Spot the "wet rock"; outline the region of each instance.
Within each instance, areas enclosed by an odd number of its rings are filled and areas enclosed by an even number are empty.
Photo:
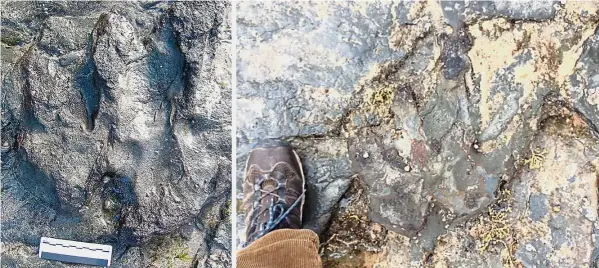
[[[298,153],[303,162],[304,172],[308,178],[307,187],[307,197],[305,207],[304,227],[311,229],[319,233],[327,227],[333,209],[338,203],[340,198],[347,190],[350,184],[351,173],[349,157],[346,148],[346,141],[339,139],[330,139],[326,141],[314,140],[305,140],[300,139],[292,141],[292,145],[298,150]]]
[[[486,253],[481,254],[476,247],[476,240],[474,239],[467,233],[462,230],[453,230],[440,237],[429,261],[433,264],[439,266],[456,266],[461,265],[465,267],[504,267],[500,257],[494,254]]]
[[[547,214],[548,210],[546,202],[547,200],[546,196],[543,194],[534,194],[530,196],[529,205],[531,212],[531,219],[534,221],[539,221]]]
[[[231,88],[224,81],[230,81],[229,47],[222,42],[231,39],[228,19],[229,5],[223,2],[167,3],[102,3],[15,2],[1,4],[9,11],[2,14],[3,28],[19,36],[21,41],[2,45],[3,56],[2,139],[6,144],[2,149],[3,196],[3,225],[2,240],[6,245],[23,243],[29,247],[36,247],[40,236],[113,244],[115,265],[127,267],[120,255],[131,255],[132,263],[148,265],[151,261],[146,258],[159,247],[150,240],[172,235],[184,226],[194,223],[195,233],[204,234],[219,231],[218,235],[207,240],[206,248],[201,250],[185,239],[182,243],[190,248],[189,254],[203,265],[202,258],[218,248],[214,237],[226,237],[231,234],[226,225],[209,225],[196,217],[210,206],[224,207],[230,188],[226,182],[230,177],[230,106]],[[223,239],[218,250],[222,257],[215,263],[227,263],[230,258],[230,243]],[[30,254],[14,261],[25,265],[38,256]],[[4,51],[12,52],[6,58]],[[11,253],[3,252],[3,258]]]
[[[442,50],[440,58],[441,62],[443,62],[443,74],[446,79],[453,79],[457,78],[461,71],[467,66],[467,62],[465,62],[469,59],[465,56],[466,52],[470,49],[471,45],[471,41],[467,33],[462,30],[460,30],[449,36],[445,35],[442,35]]]
[[[135,217],[139,218],[139,214],[137,213],[139,205],[137,199],[131,179],[127,177],[119,177],[115,178],[112,178],[102,186],[102,195],[104,213],[107,217],[104,221],[114,223],[117,228],[127,221],[131,219],[131,217]]]
[[[514,20],[525,20],[538,21],[549,20],[555,17],[556,11],[556,7],[559,6],[560,1],[545,1],[541,2],[529,1],[516,2],[494,1],[471,1],[467,2],[453,1],[444,1],[440,3],[443,8],[443,13],[448,23],[455,29],[459,29],[463,23],[468,23],[474,20],[482,20],[492,18],[503,17]]]
[[[238,163],[245,163],[245,157],[252,145],[264,139],[275,138],[295,140],[307,171],[309,184],[309,194],[313,199],[308,199],[307,220],[306,226],[319,231],[324,229],[334,206],[348,187],[351,174],[347,150],[347,141],[340,134],[345,112],[355,103],[354,96],[358,82],[373,66],[390,58],[402,58],[407,51],[391,49],[387,38],[374,38],[389,35],[389,28],[393,22],[389,3],[366,4],[363,9],[342,4],[318,4],[314,6],[275,5],[267,3],[241,3],[238,9],[239,52],[238,57],[238,109],[237,113]],[[318,5],[328,10],[319,13]],[[238,168],[241,180],[243,166]],[[403,14],[407,10],[395,10]]]
[[[513,3],[500,1],[496,1],[494,4],[496,9],[499,14],[506,16],[512,19],[521,20],[544,20],[553,18],[555,15],[557,5],[560,1],[533,2],[534,1]]]
[[[569,77],[569,90],[573,103],[575,109],[579,110],[581,114],[583,114],[590,125],[597,133],[599,129],[598,125],[599,119],[598,117],[599,113],[597,102],[599,94],[599,71],[598,73],[599,61],[596,59],[599,58],[599,26],[593,35],[588,39],[585,42],[581,56],[576,67],[576,72]]]
[[[387,238],[388,254],[385,261],[391,266],[428,265],[435,262],[476,267],[509,260],[532,265],[545,256],[547,265],[573,267],[589,265],[594,247],[588,240],[594,232],[589,222],[595,222],[594,193],[583,193],[568,187],[568,193],[555,190],[540,191],[541,177],[554,177],[558,173],[569,184],[590,182],[580,174],[567,174],[541,164],[552,156],[578,159],[561,168],[574,172],[572,166],[587,166],[594,154],[587,149],[584,157],[577,154],[586,150],[571,144],[583,137],[596,135],[596,106],[593,98],[598,14],[596,5],[577,2],[528,2],[520,3],[488,2],[443,2],[419,3],[321,3],[308,8],[296,5],[240,4],[239,24],[240,39],[239,58],[238,138],[241,161],[253,143],[261,139],[276,138],[317,142],[340,141],[338,150],[347,151],[352,171],[332,170],[329,176],[338,178],[342,171],[358,177],[365,184],[369,199],[368,217],[396,236]],[[512,258],[503,257],[503,248],[496,246],[483,254],[466,242],[480,243],[464,230],[470,228],[474,217],[507,210],[496,203],[508,188],[512,193],[511,209],[526,216],[514,225],[536,226],[546,233],[516,237],[523,230],[517,229],[510,236],[517,244],[507,246]],[[553,135],[545,126],[555,124],[547,119],[564,114],[570,118],[565,129],[575,134],[559,140],[539,135]],[[322,168],[321,164],[330,163],[332,148],[303,155],[311,159],[307,165]],[[327,202],[340,199],[344,187],[317,196]],[[443,246],[439,238],[447,235],[457,237]],[[539,249],[534,255],[526,250],[526,244]],[[533,175],[537,171],[553,170],[555,174]],[[570,221],[579,226],[569,235]],[[565,247],[581,244],[572,253]],[[539,144],[539,139],[562,146]],[[555,248],[568,254],[558,256]],[[576,196],[580,200],[562,203]],[[540,149],[554,150],[552,155]],[[586,184],[585,189],[597,189]]]
[[[333,267],[338,264],[342,265],[350,259],[354,259],[353,262],[361,266],[365,266],[370,265],[370,260],[364,256],[372,255],[376,256],[382,253],[383,250],[381,246],[384,244],[387,232],[381,225],[369,220],[367,214],[368,201],[365,192],[363,183],[356,179],[351,182],[350,187],[340,202],[339,209],[335,214],[329,227],[326,231],[320,252],[323,257],[323,265],[326,267]]]
[[[520,247],[517,253],[516,252],[516,257],[520,259],[523,265],[527,266],[536,267],[550,267],[549,262],[547,259],[550,248],[543,242],[539,240],[534,240],[529,243]]]
[[[515,256],[525,265],[535,265],[539,267],[550,267],[559,266],[570,267],[589,266],[592,262],[592,253],[596,247],[592,239],[597,212],[596,201],[589,201],[594,208],[592,213],[585,216],[585,199],[597,200],[596,175],[594,169],[598,154],[597,147],[597,141],[591,134],[588,128],[577,125],[576,116],[563,119],[553,119],[545,124],[546,130],[536,141],[535,147],[548,148],[544,163],[538,170],[524,170],[513,186],[524,185],[529,185],[530,193],[522,195],[514,195],[516,202],[528,200],[530,207],[529,211],[517,210],[513,214],[526,213],[527,218],[518,220],[522,222],[519,230],[522,234],[518,240],[519,247]],[[584,140],[584,145],[570,141],[574,138]],[[577,177],[575,181],[571,182],[570,177]]]
[[[389,155],[388,152],[397,152],[395,147],[386,147],[382,140],[377,137],[372,133],[364,132],[355,140],[350,140],[350,154],[355,171],[360,171],[367,186],[370,194],[369,213],[370,218],[393,230],[404,230],[407,234],[421,227],[426,214],[429,200],[425,198],[426,194],[423,185],[423,178],[411,171],[410,163],[406,161],[400,162],[395,166],[390,165],[386,160],[398,160],[399,155]],[[364,158],[363,154],[368,154],[368,158]]]
[[[356,84],[372,67],[391,58],[402,58],[407,51],[391,49],[387,38],[392,21],[389,3],[379,3],[364,5],[363,11],[358,5],[348,6],[340,3],[328,5],[323,3],[310,7],[276,5],[265,3],[254,4],[246,3],[239,5],[238,24],[239,37],[238,74],[238,96],[240,109],[238,115],[239,137],[249,141],[271,138],[283,138],[292,136],[323,135],[338,132],[337,128],[355,90]],[[323,8],[324,12],[319,14],[319,7]],[[290,13],[284,12],[287,8],[291,9]],[[265,16],[255,14],[270,14]]]

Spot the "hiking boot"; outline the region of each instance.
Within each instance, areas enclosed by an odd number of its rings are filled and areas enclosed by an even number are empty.
[[[287,144],[279,142],[273,142],[254,148],[250,153],[246,165],[243,187],[244,194],[243,207],[246,214],[246,245],[276,229],[299,229],[302,225],[302,217],[305,193],[305,180],[300,160],[296,152]]]

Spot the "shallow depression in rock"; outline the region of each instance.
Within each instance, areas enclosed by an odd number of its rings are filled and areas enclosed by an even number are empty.
[[[2,2],[2,25],[2,218],[3,264],[12,267],[68,267],[72,265],[38,259],[36,250],[41,236],[113,245],[113,267],[163,267],[227,267],[231,264],[230,221],[225,213],[230,195],[231,125],[230,4],[226,2],[50,2]]]

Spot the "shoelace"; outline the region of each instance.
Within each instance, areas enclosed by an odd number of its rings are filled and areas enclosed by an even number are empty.
[[[253,241],[257,240],[276,228],[289,214],[293,209],[299,205],[301,201],[305,194],[305,189],[300,196],[296,199],[294,203],[285,210],[285,208],[283,204],[279,202],[275,203],[276,202],[271,203],[268,209],[264,209],[258,213],[253,217],[251,222],[255,222],[259,216],[268,211],[269,215],[269,219],[265,225],[264,228],[259,231],[254,238]],[[264,180],[269,179],[268,174],[269,173],[265,173],[265,178],[261,178],[255,185],[256,189],[254,189],[259,191],[264,194],[256,202],[260,202],[269,195],[271,195],[280,199],[280,196],[273,193],[283,187],[280,183],[276,180],[278,184],[273,190],[267,191],[260,188]],[[243,245],[245,248],[248,244],[247,240]],[[275,218],[275,214],[279,215]]]

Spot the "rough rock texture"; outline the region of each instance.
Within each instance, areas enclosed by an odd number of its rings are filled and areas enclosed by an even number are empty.
[[[599,49],[599,5],[595,2],[441,2],[375,2],[294,4],[238,3],[238,95],[237,126],[239,175],[250,147],[263,139],[279,138],[289,140],[297,147],[306,169],[315,171],[308,175],[310,205],[305,226],[321,233],[325,259],[343,259],[344,251],[360,261],[347,261],[346,266],[386,265],[390,267],[421,266],[477,267],[514,266],[580,267],[590,265],[598,257],[594,238],[596,217],[584,218],[577,211],[584,197],[589,215],[597,215],[597,175],[593,168],[597,154],[573,143],[596,144],[599,120]],[[358,224],[368,233],[379,224],[389,231],[385,244],[376,249],[360,247],[363,255],[347,236],[335,243],[335,226],[342,226],[349,210],[341,205],[352,197],[343,197],[354,174],[364,183],[369,223]],[[572,135],[558,135],[548,130],[552,124],[575,125]],[[530,222],[549,231],[532,234]],[[561,184],[575,173],[580,184]],[[549,179],[560,183],[555,189],[543,184]],[[361,235],[355,235],[356,244],[369,244]],[[558,214],[552,207],[566,201]],[[572,162],[547,160],[551,157],[568,159]],[[567,123],[554,118],[569,118]]]
[[[56,267],[64,264],[39,260],[36,251],[41,236],[110,244],[114,246],[114,267],[165,267],[170,266],[229,267],[231,255],[229,213],[231,152],[230,131],[231,120],[230,53],[230,4],[222,2],[2,2],[2,267]]]

